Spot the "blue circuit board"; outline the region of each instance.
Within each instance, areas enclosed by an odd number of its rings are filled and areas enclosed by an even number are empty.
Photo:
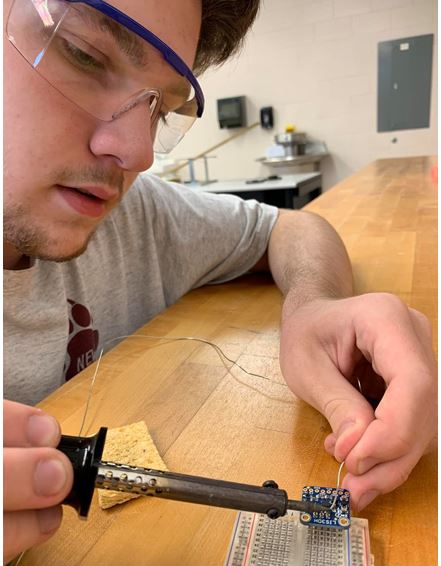
[[[302,491],[302,501],[311,501],[326,506],[330,506],[329,510],[325,510],[311,513],[300,513],[300,520],[302,524],[310,526],[315,526],[334,527],[347,530],[350,526],[350,495],[348,490],[327,487],[313,486],[305,486]]]

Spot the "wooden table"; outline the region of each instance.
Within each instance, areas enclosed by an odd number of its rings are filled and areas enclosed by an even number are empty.
[[[299,496],[303,484],[335,485],[338,465],[321,447],[329,429],[324,417],[291,395],[284,385],[278,365],[278,324],[281,296],[268,277],[253,276],[219,286],[209,286],[192,292],[140,330],[140,334],[163,336],[198,336],[215,342],[246,369],[272,378],[270,382],[244,374],[236,368],[229,374],[211,347],[190,341],[163,344],[140,338],[126,340],[103,358],[87,417],[85,433],[92,434],[101,426],[117,426],[144,419],[169,470],[255,484],[274,478],[293,497]],[[315,200],[308,208],[325,216],[340,232],[353,259],[357,291],[392,291],[429,316],[436,331],[436,188],[430,176],[433,158],[412,158],[377,161]],[[72,509],[66,508],[63,526],[49,542],[25,554],[21,564],[62,565],[84,564],[93,565],[217,566],[223,564],[236,515],[235,511],[146,498],[106,511],[99,510],[94,500],[88,521],[79,521]],[[434,454],[423,458],[407,482],[393,493],[379,498],[360,515],[369,519],[371,541],[376,565],[400,566],[407,564],[426,566],[436,563],[437,506],[437,462]],[[65,434],[78,434],[94,367],[90,367],[40,404],[59,419]]]

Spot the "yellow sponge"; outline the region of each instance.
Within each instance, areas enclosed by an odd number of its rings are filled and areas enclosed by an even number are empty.
[[[108,430],[104,449],[102,457],[102,461],[112,462],[147,468],[162,470],[167,470],[166,466],[158,452],[144,421],[140,421],[132,424]],[[134,494],[104,489],[98,489],[98,501],[99,505],[103,510],[141,496],[138,494]]]

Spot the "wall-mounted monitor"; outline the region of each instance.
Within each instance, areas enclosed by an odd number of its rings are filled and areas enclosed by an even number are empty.
[[[217,101],[217,107],[219,124],[220,128],[231,128],[246,127],[246,107],[245,96],[234,97],[219,99]]]

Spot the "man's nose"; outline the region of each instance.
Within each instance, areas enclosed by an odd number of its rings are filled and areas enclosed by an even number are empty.
[[[153,163],[153,152],[154,126],[151,120],[150,111],[148,103],[142,103],[137,105],[110,122],[99,122],[90,139],[90,151],[98,157],[112,157],[121,169],[133,172],[146,171]]]

